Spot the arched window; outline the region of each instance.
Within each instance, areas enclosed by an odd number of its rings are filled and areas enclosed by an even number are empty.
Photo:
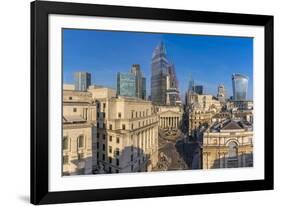
[[[68,138],[69,137],[65,136],[63,138],[63,150],[69,149],[68,148]]]
[[[84,147],[84,136],[82,135],[78,137],[78,147],[80,148]]]
[[[228,148],[229,152],[228,151],[229,155],[229,158],[237,158],[238,152],[238,147],[237,143],[236,143],[233,141],[232,141],[228,144]]]

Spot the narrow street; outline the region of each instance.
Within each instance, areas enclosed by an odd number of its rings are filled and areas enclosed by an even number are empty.
[[[180,133],[173,136],[174,137],[168,136],[170,137],[165,136],[164,132],[160,132],[159,135],[159,158],[158,167],[156,170],[160,171],[175,170],[185,170],[189,168],[181,154],[179,153],[177,148],[176,145],[178,140],[182,138]]]

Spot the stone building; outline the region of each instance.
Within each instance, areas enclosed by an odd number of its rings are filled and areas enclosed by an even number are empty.
[[[188,128],[188,135],[194,135],[201,126],[206,126],[206,127],[210,125],[212,121],[212,118],[215,113],[214,111],[207,111],[196,109],[198,110],[194,110],[190,111],[189,115]]]
[[[91,93],[87,92],[68,90],[63,90],[63,130],[62,145],[63,151],[62,159],[63,167],[62,171],[64,175],[91,174],[93,169],[97,167],[96,152],[93,147],[96,143],[95,135],[96,129],[95,130],[96,120],[96,105],[92,100]]]
[[[136,98],[124,97],[117,97],[109,91],[106,96],[102,91],[99,96],[96,92],[96,89],[93,88],[89,90],[92,94],[93,98],[97,105],[97,142],[95,147],[97,151],[97,156],[100,173],[101,169],[106,173],[132,172],[149,171],[156,165],[158,158],[158,117],[151,102]],[[99,91],[102,88],[98,88]]]
[[[228,119],[221,122],[217,122],[213,124],[205,131],[203,135],[202,164],[203,169],[220,168],[250,167],[253,166],[253,129],[252,124],[246,121],[238,120],[234,120]]]
[[[183,110],[181,106],[157,106],[156,109],[159,116],[159,127],[162,129],[176,129],[180,128],[182,122]]]
[[[211,95],[209,95],[205,94],[201,95],[194,93],[190,95],[190,103],[188,104],[192,105],[192,108],[204,111],[214,110],[217,112],[219,112],[220,111],[222,107],[220,101],[219,103],[218,99]]]

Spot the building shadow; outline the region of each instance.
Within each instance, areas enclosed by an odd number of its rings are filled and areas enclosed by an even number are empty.
[[[213,164],[210,168],[210,169],[227,168],[234,168],[249,167],[253,167],[253,155],[249,153],[243,155],[239,155],[233,158],[220,158],[215,160]],[[245,165],[239,165],[239,158],[241,162],[245,159]],[[227,162],[227,163],[224,162],[228,161]]]
[[[103,174],[124,173],[146,172],[147,172],[152,170],[152,166],[153,167],[151,158],[152,158],[150,154],[145,153],[143,149],[136,147],[125,147],[124,149],[119,151],[120,152],[114,151],[111,152],[113,153],[105,152],[105,160],[98,159],[97,163],[98,167],[98,170],[93,173],[96,174]]]
[[[198,161],[194,159],[195,154],[197,153],[199,148],[199,144],[196,142],[189,142],[189,138],[187,137],[181,139],[176,142],[175,146],[177,150],[177,151],[186,164],[187,164],[188,168],[193,169],[200,169],[198,168],[193,168],[192,166],[194,163],[194,161]],[[199,161],[199,159],[197,160]],[[197,163],[199,164],[199,162]]]

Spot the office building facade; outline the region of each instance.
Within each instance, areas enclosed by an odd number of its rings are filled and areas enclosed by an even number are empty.
[[[247,99],[248,80],[248,77],[244,75],[240,74],[233,74],[232,77],[233,96],[233,100],[236,101],[243,101]]]
[[[136,79],[134,75],[135,74],[128,73],[124,73],[118,72],[117,75],[117,95],[122,96],[132,97],[136,97]]]
[[[86,72],[75,72],[74,75],[74,86],[76,91],[87,91],[88,88],[91,84],[91,74]]]
[[[203,85],[196,85],[194,86],[193,87],[193,91],[197,94],[202,95],[203,93]]]
[[[176,76],[174,65],[170,63],[169,62],[167,58],[166,50],[165,46],[162,41],[153,51],[151,69],[152,73],[151,78],[151,99],[154,104],[161,105],[175,105],[175,104],[180,102],[178,86],[178,82]]]
[[[141,71],[140,66],[139,64],[133,64],[131,68],[131,69],[130,73],[134,75],[135,77],[135,83],[136,93],[136,97],[142,99],[146,99],[146,80]]]

